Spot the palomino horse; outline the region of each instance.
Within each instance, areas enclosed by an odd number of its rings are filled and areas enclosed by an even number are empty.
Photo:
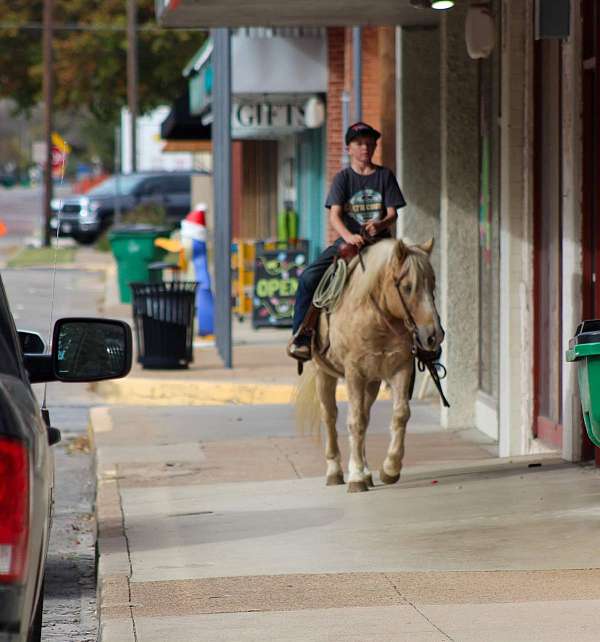
[[[340,300],[328,318],[323,313],[313,344],[314,367],[306,371],[300,384],[297,402],[300,416],[318,418],[316,404],[320,403],[321,418],[327,429],[326,439],[327,485],[344,484],[336,430],[337,408],[335,396],[338,378],[345,378],[349,400],[348,425],[350,450],[348,492],[366,491],[373,484],[365,453],[365,437],[372,405],[377,397],[382,380],[389,384],[393,398],[393,410],[389,448],[380,470],[381,481],[389,485],[399,480],[403,457],[406,425],[410,416],[409,399],[414,367],[413,347],[418,344],[427,350],[436,351],[442,342],[444,334],[434,300],[435,276],[429,260],[433,245],[433,239],[422,245],[407,246],[402,240],[379,241],[363,253],[361,264],[355,266]]]

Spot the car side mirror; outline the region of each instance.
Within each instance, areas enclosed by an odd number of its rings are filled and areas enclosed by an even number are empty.
[[[18,336],[21,348],[22,354],[44,354],[46,350],[46,345],[40,334],[35,332],[20,330],[18,330]]]
[[[54,373],[57,380],[65,382],[90,382],[124,377],[130,372],[132,361],[132,335],[130,326],[123,321],[92,318],[64,318],[57,321],[54,328],[52,347],[52,361]]]

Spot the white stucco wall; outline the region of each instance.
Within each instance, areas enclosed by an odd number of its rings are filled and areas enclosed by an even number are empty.
[[[440,229],[439,225],[441,168],[440,163],[440,36],[438,28],[399,29],[397,34],[398,42],[397,70],[398,74],[397,99],[398,107],[398,178],[408,204],[401,210],[397,228],[398,236],[417,242],[422,242],[433,237],[436,243],[432,257],[432,264],[438,276],[440,267]]]
[[[440,47],[441,73],[441,138],[440,281],[440,314],[447,334],[444,349],[444,360],[448,373],[443,385],[452,408],[442,408],[441,419],[443,427],[454,429],[475,426],[475,408],[478,386],[479,358],[479,272],[478,268],[479,250],[478,208],[479,204],[479,123],[478,70],[477,63],[468,57],[464,40],[465,6],[457,6],[442,17]]]

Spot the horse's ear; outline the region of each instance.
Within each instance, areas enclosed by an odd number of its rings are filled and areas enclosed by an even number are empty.
[[[422,244],[418,246],[419,248],[427,254],[430,255],[433,249],[434,245],[434,239],[433,237],[429,239],[429,240]]]
[[[408,249],[406,245],[402,239],[397,239],[396,243],[395,252],[396,256],[401,264],[406,257],[408,253]]]

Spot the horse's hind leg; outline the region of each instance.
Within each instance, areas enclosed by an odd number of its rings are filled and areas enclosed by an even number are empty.
[[[393,414],[390,428],[391,438],[387,454],[380,471],[381,481],[386,484],[392,484],[397,482],[399,478],[404,454],[404,444],[407,422],[410,417],[409,396],[409,390],[414,366],[411,362],[407,367],[401,370],[389,381],[393,396]]]
[[[367,426],[369,422],[371,407],[377,398],[381,383],[380,381],[374,381],[367,384],[367,385],[364,397],[364,410]],[[372,475],[369,468],[366,455],[366,439],[363,439],[363,446],[364,476],[366,484],[370,487],[374,486]]]
[[[338,485],[344,483],[343,471],[341,467],[336,425],[337,417],[336,393],[337,379],[319,370],[317,376],[317,391],[321,408],[321,415],[327,429],[326,440],[326,452],[327,468],[326,485]]]

